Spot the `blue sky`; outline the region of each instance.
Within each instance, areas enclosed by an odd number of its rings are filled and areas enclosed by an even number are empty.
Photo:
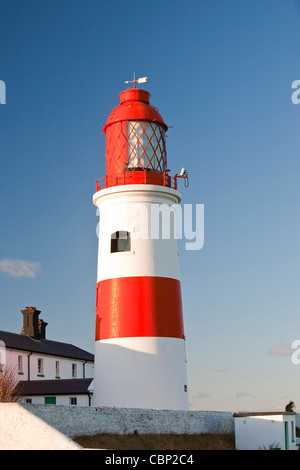
[[[289,349],[293,341],[300,338],[299,251],[299,136],[300,106],[291,103],[292,81],[300,79],[298,48],[300,32],[300,2],[292,0],[202,0],[137,2],[86,0],[0,0],[0,79],[6,83],[6,105],[0,105],[0,329],[20,333],[22,325],[20,309],[32,304],[42,311],[41,318],[48,322],[47,338],[72,343],[93,352],[97,245],[95,208],[92,203],[96,180],[105,174],[105,138],[99,134],[112,108],[118,104],[118,95],[133,76],[148,76],[148,84],[143,86],[152,94],[151,104],[157,106],[169,127],[167,143],[168,165],[174,175],[183,166],[188,169],[190,185],[180,187],[183,203],[205,205],[205,243],[201,251],[186,251],[182,240],[179,245],[191,408],[218,410],[278,410],[292,399],[300,408],[300,366],[292,363]],[[22,272],[15,265],[9,270],[7,259],[20,260]]]

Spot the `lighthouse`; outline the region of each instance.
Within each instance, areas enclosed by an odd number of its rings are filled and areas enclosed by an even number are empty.
[[[96,182],[96,191],[92,199],[99,213],[95,341],[94,406],[110,406],[130,408],[187,410],[189,406],[181,288],[179,270],[179,257],[176,234],[172,227],[172,217],[165,217],[170,227],[161,227],[162,214],[171,215],[182,199],[177,189],[177,177],[186,177],[186,171],[172,177],[167,165],[166,134],[168,128],[157,108],[150,104],[150,92],[136,87],[135,79],[132,88],[126,89],[119,94],[120,102],[111,112],[103,128],[106,138],[106,175]],[[147,81],[139,78],[138,83]]]

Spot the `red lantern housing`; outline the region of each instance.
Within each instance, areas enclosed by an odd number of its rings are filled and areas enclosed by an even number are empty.
[[[120,104],[113,109],[103,129],[106,136],[106,176],[97,182],[97,190],[107,187],[124,184],[139,184],[144,183],[160,185],[171,187],[172,181],[168,174],[165,135],[168,128],[158,110],[150,104],[150,93],[144,90],[134,88],[122,91],[119,96]]]

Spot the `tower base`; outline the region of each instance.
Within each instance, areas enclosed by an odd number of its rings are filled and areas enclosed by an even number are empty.
[[[96,341],[95,346],[95,357],[94,406],[112,406],[124,408],[163,409],[188,410],[189,406],[187,387],[187,378],[185,356],[185,340],[177,338],[153,337],[136,337],[132,338],[118,338]]]

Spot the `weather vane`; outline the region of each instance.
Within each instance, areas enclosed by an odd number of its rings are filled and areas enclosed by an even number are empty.
[[[136,82],[140,84],[143,83],[147,83],[149,78],[145,77],[138,78],[136,81],[135,76],[135,71],[134,74],[134,80],[132,81],[125,81],[126,84],[133,83],[134,85],[134,89],[136,86]]]

